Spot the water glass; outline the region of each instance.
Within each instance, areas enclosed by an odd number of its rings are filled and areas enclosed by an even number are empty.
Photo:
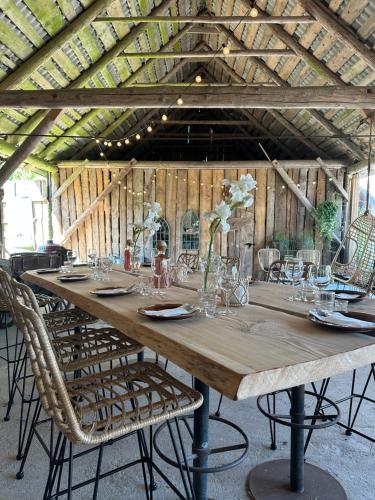
[[[201,312],[205,317],[210,318],[215,317],[216,313],[217,299],[216,290],[211,289],[207,290],[202,289],[198,289],[199,304]]]
[[[310,266],[309,271],[309,278],[312,283],[319,288],[323,289],[329,285],[331,281],[331,266],[327,265],[317,266]]]
[[[316,301],[316,304],[324,313],[329,314],[333,313],[333,312],[335,308],[335,292],[329,291],[321,291],[319,295],[318,301]]]
[[[234,289],[236,285],[236,280],[235,280],[233,275],[231,274],[224,274],[220,275],[220,282],[219,280],[221,290],[223,291],[225,299],[225,310],[220,314],[227,315],[234,314],[234,312],[230,310],[229,305],[229,300],[230,294]]]
[[[150,296],[152,293],[152,278],[148,276],[140,276],[138,282],[138,289],[139,293],[143,296]]]
[[[302,280],[299,287],[297,290],[296,301],[300,300],[300,301],[309,303],[310,302],[314,302],[316,298],[316,293],[319,292],[318,288],[309,281],[307,280]]]
[[[339,299],[335,299],[335,311],[344,312],[348,312],[348,302],[347,300]]]
[[[297,282],[302,278],[304,270],[304,266],[303,261],[296,259],[285,260],[285,264],[282,266],[282,270],[287,280],[292,282],[293,291],[293,295],[287,299],[293,301],[296,297],[295,298],[294,288]]]

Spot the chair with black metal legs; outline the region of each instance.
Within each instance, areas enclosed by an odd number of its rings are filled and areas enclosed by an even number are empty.
[[[101,370],[101,364],[110,361],[127,362],[128,356],[138,354],[143,351],[143,346],[128,337],[112,327],[90,328],[86,327],[84,331],[65,336],[57,335],[51,341],[55,350],[60,369],[65,372],[72,372],[79,375],[81,370],[87,368],[93,372],[95,365]],[[0,281],[9,298],[9,308],[16,319],[16,325],[20,327],[14,306],[17,296],[22,297],[24,303],[40,315],[42,322],[50,325],[49,331],[51,338],[51,315],[41,315],[36,298],[31,289],[27,286],[10,279],[9,275],[0,273]],[[25,441],[29,428],[29,423],[31,415],[31,407],[39,398],[34,394],[35,384],[31,386],[30,396],[25,397],[25,387],[27,358],[25,353],[23,365],[24,369],[21,385],[21,412],[18,449],[19,459],[23,460],[17,477],[21,480],[26,457],[24,450]],[[52,323],[55,328],[59,325],[66,324],[65,320],[61,322],[61,315],[56,313],[59,320]],[[52,329],[52,334],[57,333]]]
[[[190,480],[184,474],[185,497],[152,460],[151,450],[147,447],[144,428],[186,415],[200,406],[203,401],[202,395],[175,379],[154,363],[146,362],[138,362],[74,379],[66,381],[61,373],[52,344],[40,315],[17,299],[15,308],[23,324],[22,328],[42,408],[52,419],[59,431],[55,442],[43,499],[48,500],[66,495],[68,499],[72,499],[72,493],[82,485],[94,484],[93,499],[97,498],[100,479],[138,464],[142,465],[142,470],[147,499],[152,499],[153,470],[157,472],[173,490],[179,498],[195,498]],[[140,457],[109,472],[101,473],[101,467],[104,448],[120,438],[136,433],[137,437]],[[81,445],[90,445],[99,452],[95,476],[81,483],[73,484],[74,460],[93,450],[83,450],[74,456],[74,448]],[[69,465],[66,484],[63,486],[62,471],[65,464]]]

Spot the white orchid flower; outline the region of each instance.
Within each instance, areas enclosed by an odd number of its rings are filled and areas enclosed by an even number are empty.
[[[219,204],[217,204],[214,210],[214,213],[223,221],[225,221],[230,217],[231,213],[231,207],[226,202],[222,200]]]
[[[243,201],[243,206],[244,208],[248,208],[252,206],[254,202],[254,197],[250,195],[251,196],[247,196]]]
[[[230,227],[229,223],[223,220],[221,222],[222,233],[225,234],[229,232],[230,228]]]

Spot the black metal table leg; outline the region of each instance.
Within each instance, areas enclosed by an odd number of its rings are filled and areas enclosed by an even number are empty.
[[[251,497],[255,500],[310,500],[315,497],[321,500],[346,500],[347,496],[343,488],[338,481],[327,472],[313,465],[304,463],[304,428],[305,414],[304,409],[305,387],[301,385],[292,389],[290,417],[291,417],[291,441],[290,460],[276,460],[257,465],[250,473],[248,479],[248,490]]]
[[[207,467],[208,465],[209,448],[208,441],[209,413],[209,386],[203,383],[199,380],[195,378],[194,385],[195,389],[203,395],[204,400],[202,406],[194,411],[194,430],[193,453],[197,453],[197,458],[194,459],[193,465],[197,467]],[[193,484],[196,500],[208,500],[208,475],[200,472],[193,472]]]

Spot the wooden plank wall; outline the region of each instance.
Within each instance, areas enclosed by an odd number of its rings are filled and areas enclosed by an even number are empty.
[[[288,238],[300,238],[304,235],[314,237],[314,221],[305,208],[287,188],[279,176],[272,169],[240,170],[148,170],[135,169],[118,186],[86,221],[65,246],[79,249],[80,259],[86,259],[87,251],[94,246],[102,254],[121,255],[126,244],[126,240],[132,236],[132,222],[141,223],[147,211],[143,203],[155,200],[161,204],[163,217],[169,222],[172,258],[176,258],[181,251],[181,220],[187,209],[195,209],[199,215],[201,226],[200,253],[205,254],[208,241],[208,225],[203,216],[204,212],[213,208],[221,199],[221,183],[224,177],[234,180],[248,172],[254,176],[258,183],[253,207],[247,209],[246,226],[242,227],[240,234],[219,235],[215,244],[215,250],[222,255],[239,255],[238,241],[242,242],[240,254],[253,268],[248,271],[259,278],[260,270],[256,256],[259,249],[266,246],[273,246],[273,239],[280,234]],[[61,211],[61,227],[65,231],[119,172],[115,170],[88,169],[81,174],[61,197],[54,207],[55,212]],[[326,199],[331,199],[335,192],[324,173],[317,169],[292,169],[287,172],[314,206]],[[71,173],[72,169],[60,169],[60,185]],[[344,173],[337,170],[336,175],[342,185],[344,179]],[[244,243],[252,243],[251,251],[245,250]],[[341,197],[337,196],[340,201],[339,215],[342,213]],[[340,237],[340,223],[336,231]]]

